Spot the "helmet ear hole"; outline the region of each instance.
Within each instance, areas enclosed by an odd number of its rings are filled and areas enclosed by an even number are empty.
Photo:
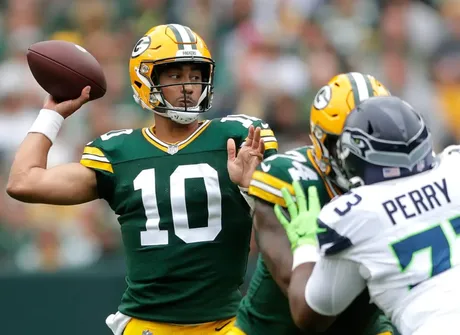
[[[370,121],[368,123],[368,131],[369,135],[371,135],[375,132],[374,131],[373,127]]]
[[[142,86],[142,83],[138,81],[134,81],[134,84],[139,88],[143,87]]]

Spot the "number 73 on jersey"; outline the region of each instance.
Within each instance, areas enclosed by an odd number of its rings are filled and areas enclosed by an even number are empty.
[[[426,268],[428,279],[451,268],[453,263],[460,266],[460,240],[458,239],[460,234],[460,215],[450,219],[443,223],[434,225],[422,231],[413,234],[400,240],[390,244],[390,249],[399,261],[400,268],[401,272],[407,272],[414,267],[421,268]],[[411,289],[420,283],[414,283],[408,287]]]

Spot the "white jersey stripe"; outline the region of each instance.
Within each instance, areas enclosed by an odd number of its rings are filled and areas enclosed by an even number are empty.
[[[359,101],[361,101],[361,102],[369,98],[369,94],[368,90],[364,76],[361,73],[353,72],[351,74],[353,77],[356,83],[358,91],[359,97]]]
[[[184,44],[184,50],[192,50],[192,46],[191,44],[192,42],[189,36],[189,35],[185,29],[184,26],[177,24],[171,24],[171,26],[175,27],[179,33],[181,37]]]

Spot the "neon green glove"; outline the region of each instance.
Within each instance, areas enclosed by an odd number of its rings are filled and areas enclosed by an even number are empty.
[[[297,203],[294,202],[293,198],[287,188],[280,189],[287,206],[291,221],[289,221],[280,205],[275,205],[274,210],[277,218],[283,226],[286,231],[292,250],[306,244],[312,245],[316,247],[318,244],[316,236],[318,231],[317,218],[320,212],[321,208],[317,190],[315,186],[310,186],[308,189],[308,209],[307,206],[307,200],[302,187],[299,181],[294,181],[293,186]]]

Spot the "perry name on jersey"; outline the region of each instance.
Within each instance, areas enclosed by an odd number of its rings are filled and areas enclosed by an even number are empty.
[[[260,126],[267,156],[276,152],[277,142],[271,129],[261,120],[243,115],[234,115],[223,118],[203,121],[197,130],[185,140],[175,144],[169,144],[157,139],[154,128],[128,129],[108,132],[86,146],[80,163],[96,172],[99,196],[107,201],[119,218],[127,262],[127,288],[119,308],[122,313],[139,319],[173,323],[197,323],[224,319],[235,315],[241,296],[238,287],[242,282],[246,267],[252,223],[249,206],[236,184],[232,183],[228,175],[226,143],[228,138],[233,138],[239,147],[244,143],[250,125]]]
[[[460,164],[460,147],[449,147],[438,157],[435,168],[414,176],[356,188],[347,194],[333,201],[323,208],[318,220],[319,226],[326,230],[318,235],[322,254],[350,260],[359,264],[361,275],[367,283],[372,300],[390,317],[392,321],[403,334],[413,334],[416,330],[429,329],[419,334],[437,333],[454,334],[453,332],[444,332],[442,324],[451,324],[458,319],[460,292],[458,284],[460,280],[460,190],[457,186],[460,181],[460,176],[457,171]]]

